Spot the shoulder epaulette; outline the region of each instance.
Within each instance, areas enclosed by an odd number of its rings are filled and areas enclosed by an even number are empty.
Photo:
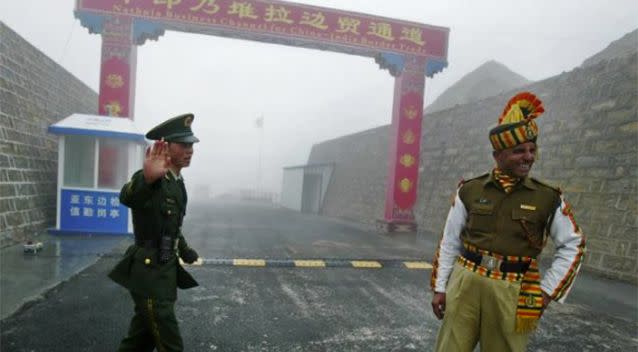
[[[532,181],[533,181],[541,185],[552,189],[556,191],[560,194],[562,194],[560,187],[552,185],[546,182],[533,177],[530,177]]]
[[[490,175],[488,174],[490,173],[486,173],[481,175],[467,179],[463,179],[463,177],[459,182],[457,186],[457,188],[460,188],[465,184],[471,181],[477,180],[483,178]]]
[[[490,173],[485,173],[478,176],[473,177],[466,180],[464,180],[464,184],[465,183],[475,180],[481,179],[490,175]]]

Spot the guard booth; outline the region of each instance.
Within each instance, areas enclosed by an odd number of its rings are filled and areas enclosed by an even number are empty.
[[[133,232],[128,208],[119,203],[119,193],[122,187],[134,172],[142,167],[144,150],[147,144],[143,134],[139,132],[131,119],[81,114],[74,114],[48,127],[50,133],[58,135],[58,167],[56,227],[48,230],[52,234],[109,235],[127,235]]]
[[[323,206],[323,201],[333,173],[334,167],[334,163],[324,163],[322,164],[314,164],[286,167],[283,170],[283,179],[281,195],[281,205],[286,208],[306,213],[320,214]]]

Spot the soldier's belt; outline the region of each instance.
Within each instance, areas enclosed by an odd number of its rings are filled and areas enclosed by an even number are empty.
[[[151,249],[159,249],[161,245],[160,240],[161,239],[155,239],[145,240],[135,238],[135,245],[136,245],[140,247]],[[170,246],[174,249],[176,249],[178,244],[178,240],[176,239],[175,238]]]
[[[159,240],[151,239],[153,240],[143,240],[135,238],[135,245],[140,247],[149,248],[159,248],[160,242],[159,244]]]
[[[491,271],[499,271],[505,273],[523,273],[528,270],[531,261],[523,261],[519,260],[515,261],[510,261],[506,260],[502,257],[493,256],[479,252],[475,252],[465,249],[462,255],[466,260],[470,261],[479,266]]]

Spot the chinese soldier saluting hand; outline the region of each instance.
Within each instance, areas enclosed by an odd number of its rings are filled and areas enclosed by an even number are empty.
[[[443,235],[435,256],[431,284],[434,293],[432,303],[433,312],[443,322],[438,335],[436,351],[473,351],[479,341],[482,351],[525,351],[530,333],[536,328],[540,315],[552,299],[562,303],[568,293],[581,264],[585,248],[585,240],[574,220],[570,207],[563,199],[559,190],[528,176],[536,157],[538,128],[534,119],[544,112],[542,102],[530,92],[516,94],[507,104],[497,126],[489,132],[496,166],[491,172],[461,183],[448,216]],[[550,266],[541,279],[536,258],[541,252],[549,235],[557,249]]]
[[[131,321],[127,337],[122,340],[118,351],[151,351],[155,348],[159,351],[183,351],[183,344],[174,310],[178,287],[182,289],[192,288],[198,285],[191,275],[182,268],[177,257],[190,264],[198,260],[198,254],[189,247],[181,231],[182,222],[186,212],[187,196],[182,177],[180,173],[181,169],[189,166],[193,152],[193,144],[199,141],[190,129],[194,118],[193,114],[186,114],[168,120],[149,131],[146,135],[147,139],[155,140],[154,144],[147,149],[142,170],[137,171],[123,187],[120,194],[120,202],[131,208],[135,239],[135,244],[128,248],[124,257],[109,274],[110,278],[130,291],[135,305],[135,313]]]

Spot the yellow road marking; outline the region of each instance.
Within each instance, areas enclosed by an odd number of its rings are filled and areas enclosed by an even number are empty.
[[[411,261],[413,262],[404,262],[404,264],[407,268],[412,269],[432,269],[432,265],[426,262],[420,261],[415,261],[417,262]]]
[[[382,268],[382,266],[379,262],[375,261],[351,261],[353,267],[358,268]]]
[[[233,265],[236,266],[259,266],[264,267],[266,264],[265,260],[259,259],[233,259]]]
[[[326,265],[324,261],[322,260],[294,260],[295,266],[298,267],[325,267]]]

